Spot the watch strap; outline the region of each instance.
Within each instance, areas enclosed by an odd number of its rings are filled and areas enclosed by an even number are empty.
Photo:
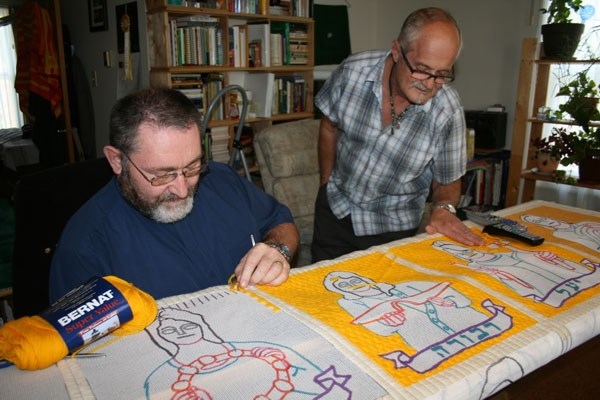
[[[433,205],[433,209],[439,208],[444,209],[453,214],[456,214],[456,209],[452,204],[448,203],[436,203]]]
[[[291,261],[291,253],[288,246],[282,243],[278,242],[266,242],[264,243],[275,249],[285,258],[288,263],[292,262]]]

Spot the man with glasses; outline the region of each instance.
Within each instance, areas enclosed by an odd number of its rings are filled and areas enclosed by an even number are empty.
[[[169,89],[146,89],[118,100],[112,110],[110,120],[110,145],[104,147],[104,153],[116,176],[77,211],[65,227],[53,258],[50,276],[50,300],[54,301],[94,276],[116,275],[157,298],[192,292],[211,286],[225,284],[234,272],[241,287],[257,284],[279,285],[288,278],[291,260],[298,247],[299,237],[289,209],[242,177],[226,164],[205,161],[202,152],[200,129],[201,117],[189,99],[178,91]]]
[[[334,258],[343,254],[414,235],[420,222],[429,192],[434,205],[426,231],[431,234],[438,232],[467,245],[481,245],[482,239],[467,228],[455,215],[461,187],[460,178],[465,174],[466,162],[465,118],[457,92],[450,84],[454,79],[453,65],[460,52],[462,41],[460,30],[454,18],[447,12],[438,8],[424,8],[414,12],[407,17],[390,51],[366,51],[349,56],[332,74],[316,96],[315,103],[322,113],[319,140],[319,155],[321,187],[316,200],[314,234],[312,248],[313,262]]]

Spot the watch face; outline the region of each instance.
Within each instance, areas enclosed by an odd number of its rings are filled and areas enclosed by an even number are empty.
[[[456,210],[454,206],[450,204],[438,204],[433,206],[435,207],[433,208],[441,208],[446,210],[453,214],[456,214]]]
[[[282,255],[288,262],[289,263],[291,259],[291,253],[289,249],[285,244],[281,243],[266,243],[270,246],[278,250]]]

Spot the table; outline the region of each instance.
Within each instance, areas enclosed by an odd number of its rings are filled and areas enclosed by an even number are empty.
[[[223,286],[160,300],[159,318],[142,333],[119,339],[107,336],[85,350],[106,353],[104,358],[63,360],[46,370],[27,372],[11,367],[0,370],[1,399],[39,398],[106,399],[182,398],[190,394],[202,399],[284,398],[370,399],[482,399],[497,393],[512,395],[511,389],[546,365],[576,353],[579,345],[587,346],[600,332],[600,213],[539,201],[535,201],[496,212],[526,224],[530,231],[546,238],[542,246],[530,247],[508,240],[486,235],[484,246],[468,248],[439,235],[421,235],[295,270],[288,281],[279,287],[260,287],[239,291]],[[480,233],[482,228],[470,224],[472,230]]]
[[[16,172],[18,167],[25,165],[36,164],[39,162],[39,152],[36,146],[31,139],[22,138],[22,132],[20,128],[12,128],[10,129],[0,129],[0,158],[5,167]]]

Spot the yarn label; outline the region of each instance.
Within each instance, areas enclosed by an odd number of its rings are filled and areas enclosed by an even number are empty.
[[[49,308],[40,314],[42,318],[46,319],[61,335],[70,352],[90,343],[108,334],[133,318],[131,308],[123,294],[111,283],[102,278],[93,278],[85,284],[73,290],[60,299]]]

